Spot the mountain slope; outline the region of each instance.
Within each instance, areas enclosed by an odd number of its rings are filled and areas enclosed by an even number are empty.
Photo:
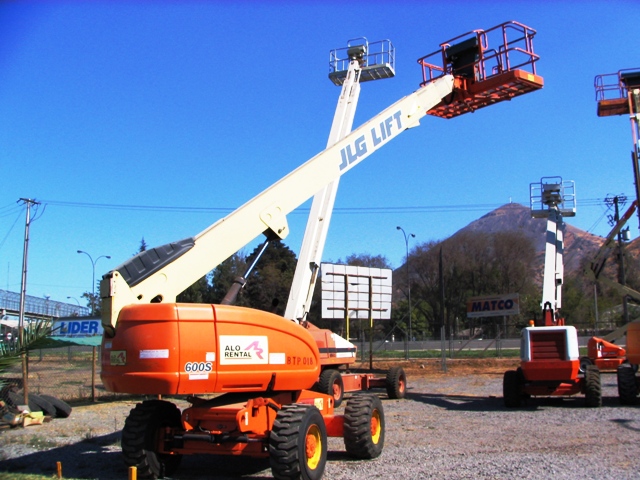
[[[547,219],[542,218],[532,218],[529,208],[517,203],[508,203],[490,212],[458,231],[454,236],[462,232],[472,232],[493,233],[518,230],[531,239],[543,263],[544,257],[546,237]],[[571,218],[564,219],[566,225],[564,242],[565,246],[564,262],[566,273],[573,272],[579,269],[582,261],[585,257],[590,258],[594,255],[603,243],[604,238],[584,231],[570,224]]]

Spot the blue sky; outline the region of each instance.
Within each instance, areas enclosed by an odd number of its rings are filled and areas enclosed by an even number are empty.
[[[596,75],[640,66],[637,44],[640,3],[633,1],[441,2],[397,0],[393,2],[203,2],[5,2],[0,5],[0,193],[0,288],[19,292],[25,215],[20,197],[43,202],[31,226],[27,294],[64,301],[91,289],[91,263],[79,249],[101,258],[96,265],[97,278],[135,254],[143,237],[150,247],[197,234],[325,148],[339,91],[327,78],[330,49],[344,47],[349,39],[364,36],[371,41],[390,38],[397,50],[396,78],[363,84],[356,116],[356,127],[417,87],[422,78],[416,59],[437,49],[440,43],[465,32],[515,19],[537,30],[534,44],[545,89],[453,120],[426,117],[419,128],[406,132],[342,178],[323,260],[336,261],[354,253],[382,254],[397,268],[405,258],[405,242],[396,225],[417,236],[408,245],[444,239],[477,218],[510,201],[529,204],[529,184],[549,175],[575,181],[579,212],[567,222],[601,236],[609,232],[602,198],[617,194],[634,195],[630,153],[633,141],[628,117],[597,118],[593,82]],[[298,253],[309,203],[289,217],[292,233],[284,242]],[[632,237],[639,235],[637,221],[631,221]]]

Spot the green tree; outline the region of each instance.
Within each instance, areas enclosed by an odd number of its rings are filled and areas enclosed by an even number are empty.
[[[447,335],[455,333],[457,328],[466,328],[470,325],[466,318],[466,302],[469,297],[507,293],[531,294],[535,290],[533,266],[536,254],[534,246],[525,234],[520,232],[501,232],[490,234],[478,232],[465,231],[441,242],[431,242],[414,247],[410,257],[410,277],[415,323],[414,329],[427,335],[435,336],[443,324]],[[444,304],[440,290],[440,267],[441,257],[444,285]],[[397,283],[402,292],[407,289],[406,275],[400,277]]]
[[[214,269],[210,277],[210,287],[211,303],[220,303],[227,293],[237,277],[241,277],[246,273],[247,265],[243,253],[236,253],[224,261]],[[241,292],[237,298],[235,304],[242,306],[248,306],[246,296]]]
[[[296,256],[281,240],[271,242],[256,265],[250,277],[244,290],[245,299],[248,306],[258,309],[283,314],[289,294],[297,261]],[[247,264],[251,265],[262,247],[257,247],[246,259]]]
[[[359,266],[373,268],[379,268],[390,269],[392,268],[389,261],[385,256],[381,255],[372,255],[368,253],[358,254],[354,253],[346,257],[345,261],[339,259],[337,263],[340,264],[344,264],[352,266]]]

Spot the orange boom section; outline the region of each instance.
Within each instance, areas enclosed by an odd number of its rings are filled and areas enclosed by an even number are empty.
[[[640,365],[640,323],[634,322],[629,324],[627,332],[626,346],[627,348],[627,358],[629,362],[634,365]]]
[[[120,313],[115,337],[103,339],[103,349],[101,378],[106,388],[113,392],[168,395],[181,394],[204,394],[234,391],[254,392],[298,390],[311,387],[317,381],[320,371],[318,348],[312,336],[300,325],[270,313],[236,306],[188,304],[127,305]]]

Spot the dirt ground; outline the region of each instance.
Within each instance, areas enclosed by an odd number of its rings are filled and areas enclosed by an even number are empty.
[[[387,425],[384,451],[381,457],[373,461],[355,461],[345,454],[342,438],[330,438],[328,463],[324,478],[335,480],[351,480],[363,478],[397,478],[421,480],[433,478],[464,479],[560,478],[569,479],[596,478],[617,480],[636,478],[640,463],[636,448],[640,440],[640,410],[637,406],[621,407],[618,401],[615,374],[603,374],[603,407],[595,409],[584,408],[584,396],[568,399],[540,399],[520,409],[505,409],[502,399],[502,377],[505,371],[518,367],[519,359],[447,360],[445,373],[440,359],[374,363],[375,370],[382,373],[393,365],[402,365],[407,374],[407,394],[404,400],[388,399],[385,392],[381,391]],[[100,397],[96,403],[73,404],[73,411],[68,419],[54,419],[42,425],[0,431],[0,472],[14,472],[55,475],[56,462],[61,462],[64,478],[110,480],[128,478],[120,447],[120,436],[125,420],[140,398],[128,397],[113,401]],[[187,455],[173,480],[181,480],[249,478],[272,478],[268,460],[204,455]],[[189,405],[183,399],[169,399],[181,409]],[[601,442],[602,431],[611,431],[606,442]]]

